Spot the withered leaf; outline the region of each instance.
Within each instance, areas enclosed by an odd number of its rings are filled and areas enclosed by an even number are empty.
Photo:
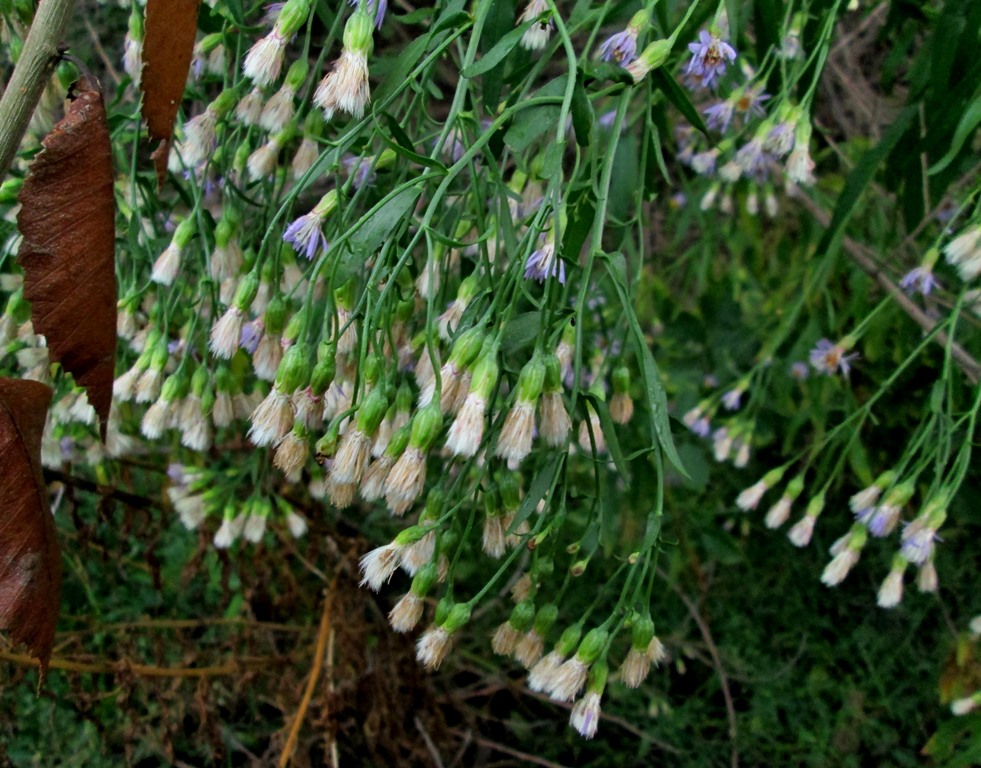
[[[15,643],[25,643],[31,652],[41,660],[42,675],[51,654],[60,600],[61,580],[60,551],[40,462],[42,432],[52,392],[48,386],[34,381],[0,377],[0,535],[0,629],[9,631]]]
[[[180,105],[192,58],[196,32],[200,0],[147,0],[142,51],[143,69],[141,75],[140,88],[143,94],[142,111],[151,138],[162,140],[152,155],[159,185],[163,185],[175,118]]]
[[[60,363],[87,392],[88,400],[98,413],[103,439],[111,403],[116,347],[116,285],[114,259],[115,209],[110,138],[102,97],[97,85],[84,78],[77,83],[68,112],[42,142],[43,150],[35,157],[19,196],[18,226],[23,238],[17,262],[25,269],[24,295],[31,301],[34,330],[46,338],[52,360]]]

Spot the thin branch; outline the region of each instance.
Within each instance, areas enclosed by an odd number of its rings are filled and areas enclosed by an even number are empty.
[[[288,662],[288,658],[249,657],[234,660],[221,665],[206,667],[159,667],[150,665],[134,664],[125,659],[112,663],[95,663],[77,662],[61,658],[51,658],[47,666],[49,670],[58,670],[83,674],[121,674],[126,673],[140,677],[175,678],[199,678],[237,675],[245,669],[261,669],[272,664],[283,664]],[[0,660],[23,666],[36,668],[40,666],[40,660],[27,655],[0,650]]]
[[[38,6],[33,22],[26,38],[22,52],[0,101],[0,171],[0,179],[6,176],[44,88],[59,54],[59,46],[73,8],[73,0],[46,0]]]
[[[846,236],[843,240],[843,248],[862,269],[880,284],[883,289],[895,300],[899,307],[927,333],[933,330],[937,323],[930,317],[914,302],[883,272],[861,244]],[[971,384],[976,385],[981,379],[981,364],[961,345],[954,341],[950,345],[951,355]],[[830,215],[823,210],[819,204],[805,194],[800,194],[797,198],[822,226],[827,226],[830,221]],[[948,335],[944,332],[939,332],[933,337],[935,342],[942,347],[948,347]]]
[[[480,745],[511,756],[524,761],[528,764],[543,766],[545,768],[564,768],[562,765],[537,756],[514,749],[498,742],[493,741],[479,736],[471,740]],[[449,732],[463,739],[470,738],[470,734],[456,729],[451,729]]]
[[[300,703],[296,713],[293,718],[287,740],[280,757],[278,764],[279,768],[286,768],[289,764],[296,747],[301,727],[318,681],[324,660],[328,637],[332,633],[331,622],[331,608],[335,591],[336,581],[336,575],[325,596],[320,623],[315,644],[312,668]]]

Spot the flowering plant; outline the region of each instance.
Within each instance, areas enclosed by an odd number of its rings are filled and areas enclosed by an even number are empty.
[[[866,151],[840,146],[833,122],[838,28],[854,14],[840,3],[769,9],[752,24],[741,4],[573,3],[531,0],[506,19],[494,0],[444,0],[399,14],[381,0],[289,0],[269,6],[212,0],[202,10],[164,185],[143,161],[140,116],[118,107],[112,148],[117,177],[118,358],[105,444],[86,397],[63,371],[52,373],[45,342],[32,325],[12,227],[4,235],[0,364],[14,376],[51,382],[56,392],[41,451],[44,464],[123,485],[126,462],[138,456],[167,470],[163,493],[185,529],[203,531],[217,549],[248,548],[282,530],[299,539],[321,520],[358,519],[376,540],[360,553],[360,584],[392,594],[391,627],[417,636],[417,660],[427,670],[439,669],[485,611],[499,617],[486,647],[526,669],[529,688],[572,705],[570,723],[586,739],[596,736],[604,694],[612,684],[638,688],[667,656],[657,598],[685,531],[685,505],[711,485],[727,489],[719,533],[746,526],[779,529],[796,513],[789,540],[806,548],[825,526],[835,536],[821,581],[838,586],[874,544],[889,556],[874,603],[898,606],[907,571],[927,594],[943,583],[938,554],[962,489],[977,480],[972,454],[981,399],[978,326],[981,264],[981,191],[971,150],[970,95],[961,87],[942,116],[935,108],[939,83],[911,86],[907,102]],[[134,3],[113,91],[132,101],[142,77],[143,14]],[[34,119],[33,142],[53,120],[73,65],[61,64]],[[919,416],[886,436],[882,423],[898,396],[917,398]],[[27,22],[20,7],[4,8],[6,44],[12,51]],[[3,186],[3,203],[12,217],[25,174],[21,163]],[[900,194],[880,188],[879,168]]]

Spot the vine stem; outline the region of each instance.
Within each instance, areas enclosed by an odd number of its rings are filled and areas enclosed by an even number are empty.
[[[59,55],[58,45],[63,35],[75,0],[45,0],[39,6],[13,73],[0,101],[0,125],[5,126],[0,132],[0,179],[6,176],[49,76]]]

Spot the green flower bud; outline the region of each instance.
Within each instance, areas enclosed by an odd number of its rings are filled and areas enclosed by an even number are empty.
[[[329,426],[327,432],[315,443],[315,457],[317,462],[321,464],[327,459],[333,457],[336,453],[339,440],[339,422],[334,422]]]
[[[216,396],[214,390],[210,385],[201,393],[201,406],[202,412],[205,416],[209,416],[213,411],[216,400]]]
[[[816,517],[820,515],[823,510],[825,503],[825,498],[823,493],[820,493],[811,499],[806,508],[805,515],[809,517]]]
[[[258,292],[259,284],[259,276],[254,270],[243,277],[236,288],[232,304],[236,308],[244,312],[251,306]]]
[[[503,509],[510,512],[517,510],[520,506],[521,502],[520,485],[517,477],[517,473],[509,471],[499,473],[497,480]]]
[[[230,87],[221,92],[217,98],[209,105],[208,109],[219,117],[223,117],[234,109],[238,102],[238,95],[236,91]],[[221,38],[220,33],[217,36],[219,43]]]
[[[193,394],[199,397],[201,396],[210,382],[210,375],[207,369],[202,366],[196,369],[191,379],[191,390]]]
[[[639,651],[645,651],[655,635],[655,626],[653,621],[649,615],[645,616],[640,616],[635,619],[631,628],[631,647]]]
[[[592,664],[600,655],[606,646],[609,635],[607,630],[600,628],[594,628],[588,632],[582,640],[576,653],[576,657],[585,664]]]
[[[315,365],[312,372],[310,385],[313,393],[318,396],[323,395],[327,390],[334,379],[336,371],[336,366],[333,358],[329,360],[322,360]]]
[[[438,627],[444,625],[454,604],[451,598],[447,597],[443,597],[438,601],[435,612],[434,619],[434,625]]]
[[[484,342],[484,333],[482,329],[474,327],[467,330],[458,336],[453,346],[448,362],[458,370],[462,370],[468,367],[476,358],[480,352]]]
[[[215,385],[218,392],[227,393],[234,391],[234,381],[230,369],[225,365],[218,367],[215,373]]]
[[[542,638],[546,638],[558,617],[558,607],[553,604],[546,604],[539,609],[534,619],[533,628],[536,633]]]
[[[457,631],[469,622],[471,615],[471,609],[469,605],[465,603],[456,603],[450,610],[443,627],[449,634]]]
[[[343,44],[348,50],[360,52],[370,55],[373,47],[373,35],[374,21],[371,15],[359,8],[346,22],[343,37]]]
[[[150,367],[155,370],[163,370],[166,366],[170,356],[166,339],[161,339],[156,345],[151,354],[150,361]]]
[[[412,388],[404,381],[398,388],[395,400],[396,411],[402,413],[411,412],[413,400]]]
[[[276,294],[270,299],[263,317],[263,321],[266,332],[273,336],[277,336],[281,334],[285,325],[288,306],[283,296]]]
[[[424,510],[420,518],[420,522],[433,521],[438,519],[444,510],[446,499],[446,493],[438,488],[434,488],[428,493]]]
[[[402,427],[393,434],[385,451],[384,455],[393,459],[397,459],[405,450],[410,440],[411,428],[411,424]]]
[[[544,382],[545,370],[545,365],[541,357],[536,355],[522,369],[519,375],[517,387],[517,400],[525,402],[536,403],[541,394]]]
[[[433,444],[438,437],[443,425],[443,415],[440,409],[438,401],[434,401],[416,412],[411,422],[411,430],[409,445],[420,450],[427,451]]]
[[[384,418],[388,405],[388,401],[381,387],[375,387],[363,401],[357,413],[356,429],[369,436],[373,436]]]
[[[285,353],[277,371],[274,387],[279,393],[290,394],[306,385],[310,376],[310,350],[307,344],[298,343],[291,346]]]
[[[772,487],[781,480],[786,469],[785,467],[778,467],[766,473],[762,479],[764,484],[768,489]]]
[[[287,72],[285,79],[285,83],[286,87],[294,91],[300,90],[309,72],[309,66],[305,57],[297,60],[292,64]]]
[[[884,501],[885,505],[900,507],[906,504],[912,497],[915,492],[915,482],[911,480],[907,480],[892,488],[887,494]]]
[[[438,570],[435,562],[429,562],[421,567],[414,576],[410,587],[410,591],[415,597],[424,598],[436,583],[438,578]]]
[[[430,527],[417,525],[413,525],[402,530],[395,538],[393,542],[396,546],[403,547],[416,543],[424,537],[431,529]]]
[[[563,657],[568,657],[576,648],[579,643],[582,633],[582,627],[580,623],[567,628],[562,634],[555,648],[556,652]]]
[[[161,389],[161,400],[168,402],[174,402],[181,399],[182,395],[182,391],[185,387],[186,383],[181,375],[175,374],[170,376],[165,380]]]
[[[173,243],[180,249],[185,249],[192,239],[196,231],[194,217],[190,217],[183,220],[177,225],[172,238]]]
[[[522,633],[526,633],[531,628],[535,618],[535,608],[533,600],[525,600],[518,604],[513,608],[509,617],[508,622],[512,627]]]
[[[288,0],[282,8],[275,24],[275,31],[284,38],[292,38],[302,27],[306,22],[312,6],[311,0]]]
[[[473,372],[469,391],[482,397],[485,401],[489,399],[499,375],[499,365],[497,361],[498,349],[494,343],[491,350],[484,350],[477,362]]]
[[[307,309],[304,307],[291,317],[282,334],[283,339],[290,342],[295,341],[299,336],[303,329],[307,312]]]
[[[629,391],[630,383],[630,370],[625,366],[619,366],[612,372],[612,379],[613,391],[616,393],[624,393]]]
[[[13,178],[5,181],[0,186],[0,205],[12,205],[16,203],[21,188],[24,180]]]
[[[785,491],[785,495],[792,500],[798,498],[804,487],[804,476],[802,474],[795,477],[789,482]]]
[[[609,670],[608,664],[605,661],[601,660],[594,663],[590,670],[587,683],[587,690],[602,695],[608,678]]]
[[[484,492],[483,497],[485,513],[487,517],[499,517],[502,513],[500,497],[496,484],[490,483]]]

